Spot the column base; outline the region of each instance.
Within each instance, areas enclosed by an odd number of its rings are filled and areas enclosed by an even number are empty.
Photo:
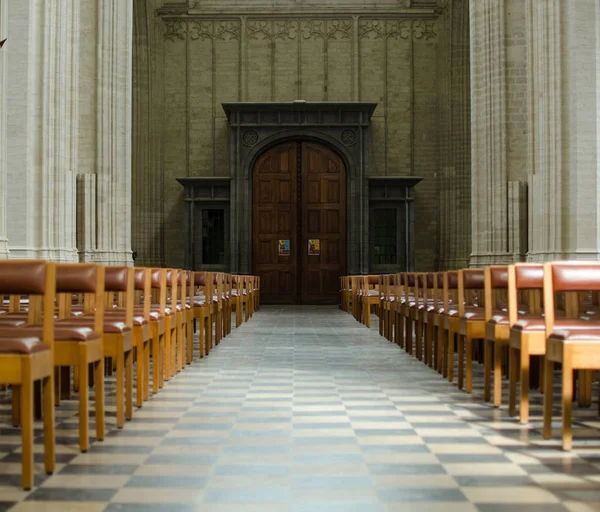
[[[524,257],[525,255],[509,253],[478,253],[480,254],[472,253],[470,259],[470,267],[483,267],[491,265],[508,265],[517,262],[524,261]]]
[[[5,237],[0,237],[0,260],[4,259],[8,259],[11,257],[10,254],[8,243],[8,239]]]
[[[468,257],[464,258],[451,258],[440,260],[439,267],[440,271],[451,270],[456,270],[465,268],[469,267],[470,262]]]
[[[600,252],[588,251],[569,251],[565,252],[527,252],[527,261],[532,262],[541,263],[549,261],[562,260],[577,260],[600,261]]]
[[[111,266],[133,266],[132,251],[86,251],[88,252],[80,253],[80,256],[85,256],[86,259],[81,261],[95,262],[102,265]]]
[[[39,259],[46,260],[58,263],[75,263],[79,262],[79,259],[77,251],[73,249],[53,249],[41,248],[19,247],[10,247],[10,259]]]

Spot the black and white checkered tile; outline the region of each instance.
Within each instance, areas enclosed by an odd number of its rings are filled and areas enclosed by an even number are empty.
[[[36,447],[36,488],[26,493],[20,489],[19,431],[10,427],[8,392],[0,400],[0,511],[111,511],[115,510],[347,512],[364,511],[567,511],[600,510],[600,420],[595,409],[575,410],[575,450],[569,454],[560,451],[558,407],[555,439],[545,442],[541,435],[541,397],[532,393],[532,424],[523,427],[503,409],[495,409],[481,400],[481,368],[476,368],[474,394],[469,396],[444,380],[441,376],[378,335],[376,324],[369,331],[350,316],[332,307],[264,307],[250,322],[235,330],[206,358],[187,368],[146,404],[122,430],[116,430],[114,416],[114,383],[109,380],[108,433],[105,442],[95,442],[87,454],[78,453],[76,401],[64,401],[57,410],[57,472],[51,476],[43,475],[41,438]]]

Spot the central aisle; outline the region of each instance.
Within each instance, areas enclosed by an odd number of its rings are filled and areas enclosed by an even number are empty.
[[[545,504],[544,512],[567,510],[553,491],[544,488],[527,470],[533,458],[498,445],[499,434],[471,411],[477,408],[491,410],[444,381],[442,377],[378,335],[376,327],[369,330],[335,307],[264,307],[252,320],[233,332],[211,354],[176,377],[159,395],[149,401],[121,431],[112,431],[104,443],[95,443],[88,454],[77,454],[57,475],[47,478],[28,500],[91,501],[99,507],[80,510],[209,511],[239,510],[309,512],[414,510],[434,511],[505,510],[484,504],[506,504],[506,510],[539,510],[522,504]],[[560,452],[553,449],[550,455],[559,458]]]

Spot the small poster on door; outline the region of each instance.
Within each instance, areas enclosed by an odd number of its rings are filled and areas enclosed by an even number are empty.
[[[290,254],[290,240],[279,240],[278,247],[278,255],[281,256],[289,256]]]
[[[311,255],[320,255],[320,240],[318,239],[309,239],[308,242],[308,254]]]

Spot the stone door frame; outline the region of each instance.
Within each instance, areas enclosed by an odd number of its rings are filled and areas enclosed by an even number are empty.
[[[370,136],[370,120],[378,103],[366,102],[312,102],[296,101],[255,103],[249,102],[223,103],[222,106],[227,116],[229,125],[229,163],[231,180],[230,189],[230,255],[229,270],[234,273],[249,274],[252,269],[252,172],[257,158],[265,151],[280,143],[292,140],[305,140],[321,144],[335,151],[345,162],[347,176],[347,272],[353,274],[368,273],[368,151]]]

